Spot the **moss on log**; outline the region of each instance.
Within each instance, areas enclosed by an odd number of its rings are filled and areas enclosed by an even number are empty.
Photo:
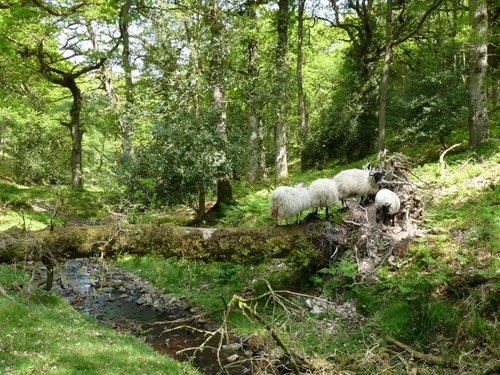
[[[16,228],[0,233],[0,262],[12,263],[17,260],[40,260],[43,256],[48,254],[59,261],[74,258],[98,256],[112,257],[121,254],[142,254],[151,253],[160,254],[166,257],[179,256],[206,261],[233,261],[241,263],[253,263],[269,257],[283,257],[293,250],[310,246],[303,227],[297,226],[257,229],[245,228],[226,228],[216,229],[180,227],[169,224],[143,224],[141,225],[115,225],[58,227],[52,231],[46,230],[31,232],[24,232]]]

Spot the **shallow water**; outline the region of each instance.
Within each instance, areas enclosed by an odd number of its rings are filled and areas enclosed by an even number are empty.
[[[108,264],[87,259],[75,259],[67,262],[62,268],[58,285],[53,288],[69,303],[76,309],[118,330],[127,332],[141,337],[156,350],[180,361],[192,360],[192,364],[205,374],[212,375],[223,373],[234,375],[251,374],[250,366],[246,357],[241,347],[234,350],[218,350],[220,337],[213,337],[205,346],[203,350],[195,353],[195,349],[184,350],[190,348],[198,348],[208,337],[202,332],[186,328],[172,329],[185,325],[206,331],[213,331],[217,328],[208,321],[196,315],[200,311],[189,306],[184,300],[174,296],[163,294],[152,285],[128,271],[119,269]],[[222,372],[221,365],[226,366],[230,364],[227,358],[232,356],[234,361],[234,354],[238,354],[238,360]],[[231,336],[232,343],[239,342],[237,336]]]

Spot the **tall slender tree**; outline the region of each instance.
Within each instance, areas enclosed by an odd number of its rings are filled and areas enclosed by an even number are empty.
[[[212,92],[212,101],[217,114],[217,122],[216,131],[219,133],[226,149],[227,145],[227,119],[225,98],[224,91],[224,85],[225,53],[226,47],[224,44],[224,25],[220,17],[219,6],[216,0],[210,0],[206,20],[209,26],[212,50],[210,58],[209,77],[208,81]],[[231,182],[228,176],[226,176],[217,180],[217,201],[214,208],[219,208],[221,204],[230,203],[233,201],[232,189]]]
[[[119,121],[119,126],[123,155],[127,158],[132,152],[132,132],[131,113],[134,100],[133,88],[134,86],[132,75],[131,50],[130,45],[130,33],[129,31],[131,19],[131,8],[134,0],[125,0],[120,8],[119,15],[119,27],[122,44],[121,63],[124,72],[125,86],[125,101],[124,114],[120,114]]]
[[[247,82],[246,104],[247,108],[246,112],[247,118],[248,140],[249,138],[248,151],[249,155],[246,173],[247,180],[251,183],[265,176],[265,156],[263,146],[263,136],[261,108],[261,101],[259,98],[259,77],[258,56],[257,21],[257,6],[268,1],[254,0],[247,0],[244,11],[242,15],[248,20],[249,26],[248,35],[245,41],[246,45],[246,71],[245,78]]]
[[[379,112],[378,135],[378,148],[379,152],[384,150],[385,146],[385,133],[386,119],[387,97],[389,73],[392,57],[393,40],[392,35],[392,0],[387,0],[387,8],[385,34],[385,50],[383,68],[381,81],[379,87]]]
[[[38,73],[49,82],[69,90],[71,94],[72,102],[69,112],[70,121],[61,121],[62,124],[68,128],[72,139],[71,162],[71,188],[78,190],[83,189],[83,175],[82,144],[83,130],[81,122],[81,114],[83,103],[83,98],[80,79],[89,73],[100,69],[105,63],[107,59],[117,47],[117,43],[113,43],[105,53],[98,54],[84,46],[84,42],[89,42],[88,35],[84,32],[86,23],[85,10],[85,3],[78,3],[69,7],[59,6],[40,0],[34,0],[33,4],[37,7],[37,17],[33,17],[33,12],[27,12],[25,20],[18,20],[23,28],[23,22],[29,22],[39,25],[39,30],[28,39],[17,39],[17,34],[12,37],[5,35],[1,36],[13,45],[22,57],[27,68]]]
[[[276,94],[277,104],[277,116],[275,128],[276,156],[275,163],[276,179],[277,183],[288,179],[287,150],[287,133],[288,129],[287,122],[287,95],[288,91],[287,84],[287,61],[288,39],[289,0],[278,0],[277,29],[276,67],[276,84],[277,90]]]
[[[488,21],[487,4],[486,0],[469,0],[469,8],[472,33],[469,43],[469,63],[470,69],[469,84],[470,106],[469,133],[469,145],[474,148],[478,146],[487,133],[488,127],[487,100],[487,91],[485,79],[488,65]]]
[[[301,149],[303,149],[307,137],[308,119],[306,103],[306,98],[303,86],[303,76],[302,72],[303,64],[303,49],[304,27],[304,13],[306,0],[298,0],[297,21],[297,60],[296,75],[297,83],[298,105],[298,121],[299,137],[301,144]]]

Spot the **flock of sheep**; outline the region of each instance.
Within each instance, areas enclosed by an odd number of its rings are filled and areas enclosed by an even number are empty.
[[[288,224],[288,218],[299,216],[303,211],[313,208],[316,214],[319,208],[325,208],[325,213],[328,218],[328,208],[335,206],[340,200],[345,208],[346,206],[345,199],[359,197],[362,203],[367,201],[369,197],[375,195],[375,205],[377,213],[376,217],[378,222],[382,219],[383,223],[387,223],[390,218],[394,227],[394,218],[400,207],[400,199],[395,193],[387,189],[380,189],[379,185],[385,173],[361,169],[348,169],[340,172],[332,178],[323,178],[313,181],[308,188],[302,183],[294,186],[280,186],[271,192],[270,201],[270,215],[275,219],[277,226],[282,218]]]

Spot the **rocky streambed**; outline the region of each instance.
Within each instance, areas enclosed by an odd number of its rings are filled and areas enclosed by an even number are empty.
[[[191,305],[183,298],[164,293],[148,281],[129,271],[121,269],[105,262],[88,259],[74,259],[67,262],[59,268],[55,276],[54,290],[76,309],[118,330],[141,337],[158,351],[180,361],[192,360],[193,365],[206,374],[217,374],[222,373],[239,375],[252,374],[250,359],[257,353],[248,349],[244,341],[236,336],[231,337],[221,345],[220,335],[216,335],[207,342],[207,331],[214,331],[218,328],[205,315],[200,309]],[[42,264],[31,264],[28,268],[40,281],[46,277]],[[204,350],[195,350],[205,342]]]

